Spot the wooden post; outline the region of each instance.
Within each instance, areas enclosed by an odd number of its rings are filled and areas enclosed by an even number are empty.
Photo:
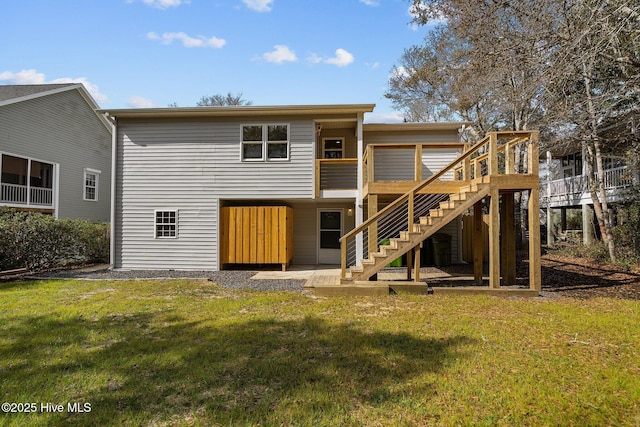
[[[414,195],[413,191],[409,194],[408,203],[408,216],[407,221],[408,223],[407,232],[411,232],[413,231],[414,219],[413,220],[414,214],[414,199],[415,193]]]
[[[515,158],[514,147],[512,143],[507,143],[505,149],[505,175],[513,174],[517,173],[515,170]]]
[[[412,279],[413,259],[413,249],[406,253],[407,257],[407,281],[411,281]]]
[[[490,192],[489,231],[489,287],[496,289],[500,287],[500,255],[499,218],[500,214],[499,209],[499,193],[498,188],[492,185]]]
[[[418,283],[420,280],[421,257],[421,247],[422,243],[417,246],[414,249],[414,282]]]
[[[374,147],[370,145],[369,144],[366,148],[367,154],[366,173],[367,177],[367,183],[376,181],[375,180],[374,163]]]
[[[501,213],[500,216],[501,238],[501,262],[503,282],[506,285],[514,285],[516,278],[516,239],[514,213],[514,193],[502,193]]]
[[[483,228],[484,226],[482,208],[482,202],[480,201],[474,204],[473,217],[473,228],[472,247],[474,270],[474,283],[477,285],[482,285],[484,249],[484,235]]]
[[[539,188],[536,188],[531,189],[529,196],[528,207],[529,237],[529,273],[530,289],[541,291],[541,263],[540,258],[541,254],[540,241],[539,201]]]
[[[414,170],[414,181],[421,182],[422,180],[422,153],[423,149],[422,144],[417,143],[415,147]]]
[[[378,227],[377,222],[373,222],[368,228],[368,251],[369,253],[378,251]],[[378,211],[378,194],[368,194],[368,219],[375,215]]]
[[[468,182],[471,178],[470,169],[470,160],[468,156],[463,162],[463,180]],[[466,143],[464,146],[464,148],[463,152],[465,153],[470,150],[468,149],[470,148],[470,144]]]
[[[490,132],[489,146],[488,175],[498,175],[498,164],[497,141],[497,134],[494,132]]]
[[[315,198],[319,198],[320,197],[321,185],[321,162],[318,158],[316,161],[315,168]]]

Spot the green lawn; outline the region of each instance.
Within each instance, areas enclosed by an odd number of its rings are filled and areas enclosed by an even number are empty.
[[[0,283],[0,390],[2,402],[37,403],[37,413],[0,414],[1,425],[329,425],[501,425],[640,426],[640,302],[627,300],[517,299],[470,296],[413,296],[318,298],[292,293],[228,291],[209,282],[180,280],[115,282],[51,281]],[[42,403],[64,404],[63,413],[42,413]],[[90,412],[70,413],[67,404],[90,403]]]

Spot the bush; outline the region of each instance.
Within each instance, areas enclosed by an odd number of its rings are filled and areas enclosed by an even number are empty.
[[[0,270],[4,270],[25,267],[33,271],[86,262],[107,262],[109,258],[109,225],[102,223],[93,223],[84,220],[56,219],[49,215],[31,212],[18,212],[3,208],[0,212]]]

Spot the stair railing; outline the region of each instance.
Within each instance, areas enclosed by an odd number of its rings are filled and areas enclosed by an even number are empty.
[[[483,138],[445,166],[439,171],[414,187],[358,226],[340,238],[341,248],[341,278],[346,279],[347,259],[353,259],[356,264],[355,247],[350,243],[358,234],[363,233],[363,241],[369,238],[367,230],[371,227],[379,228],[381,220],[406,203],[406,230],[411,231],[415,221],[415,200],[417,195],[452,170],[455,181],[469,181],[488,175],[507,174],[520,173],[515,167],[516,147],[523,142],[527,142],[529,147],[525,151],[527,158],[526,172],[530,174],[537,174],[538,149],[537,144],[538,131],[509,131],[507,132],[490,132]],[[513,138],[499,147],[498,146],[498,138]],[[378,235],[378,242],[388,237]],[[500,153],[503,157],[501,162],[497,161]],[[347,250],[350,245],[353,251]],[[369,247],[365,242],[364,247]]]

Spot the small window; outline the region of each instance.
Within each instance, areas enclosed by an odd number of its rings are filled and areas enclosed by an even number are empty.
[[[246,125],[242,126],[241,157],[243,161],[288,160],[289,156],[289,142],[288,125],[284,124],[277,124],[273,125]]]
[[[177,211],[155,211],[155,238],[177,238]]]
[[[95,170],[91,169],[84,169],[84,184],[83,199],[87,201],[98,201],[98,187],[100,171]]]

